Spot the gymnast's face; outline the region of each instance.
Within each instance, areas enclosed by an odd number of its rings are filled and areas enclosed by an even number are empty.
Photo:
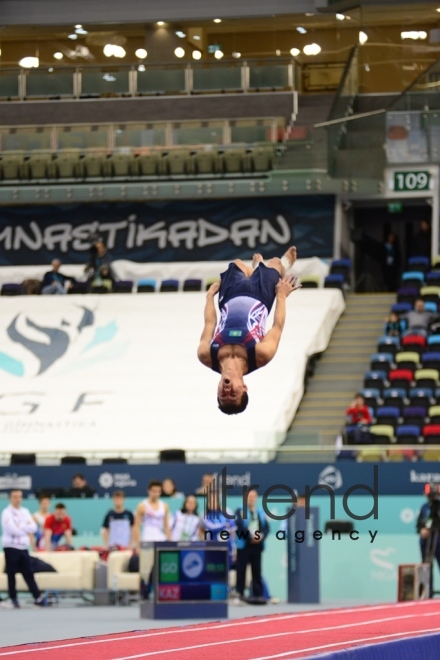
[[[242,377],[233,375],[225,376],[222,375],[218,388],[217,395],[221,405],[239,404],[244,394],[247,390],[247,387],[244,382]]]

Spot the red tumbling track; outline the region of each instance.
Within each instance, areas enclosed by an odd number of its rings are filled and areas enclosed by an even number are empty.
[[[203,660],[209,659],[248,660],[267,660],[271,658],[304,658],[362,645],[374,644],[440,632],[440,601],[426,601],[320,611],[263,616],[245,619],[128,633],[3,648],[0,649],[0,658],[34,658],[52,660],[79,660],[88,657],[94,660],[128,660],[132,658],[170,658],[178,660]]]

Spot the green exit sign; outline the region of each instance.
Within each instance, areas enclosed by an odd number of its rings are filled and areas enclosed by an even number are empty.
[[[405,192],[420,191],[429,190],[430,184],[430,172],[426,171],[396,171],[394,174],[394,191]]]

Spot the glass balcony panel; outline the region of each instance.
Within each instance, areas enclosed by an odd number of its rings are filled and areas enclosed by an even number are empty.
[[[186,93],[185,71],[184,67],[176,68],[148,68],[147,65],[146,71],[137,71],[137,94],[144,94],[159,95],[164,94],[182,94]]]
[[[3,129],[1,132],[2,151],[6,151],[21,150],[25,151],[42,150],[50,150],[51,146],[51,128],[32,128],[26,129],[18,128],[16,129]]]
[[[273,90],[280,89],[289,89],[289,69],[288,64],[269,64],[263,65],[251,64],[249,68],[249,89],[254,90],[269,89]]]
[[[109,146],[109,132],[108,127],[72,127],[72,130],[65,130],[61,129],[58,133],[58,148],[61,149],[98,149],[96,148],[107,149]]]
[[[30,98],[35,97],[52,97],[63,96],[72,97],[74,94],[74,69],[68,70],[62,70],[53,69],[51,73],[48,69],[32,69],[26,75],[26,97]]]
[[[129,94],[129,68],[119,69],[103,68],[99,70],[90,70],[83,68],[81,80],[81,97],[109,97]]]
[[[242,91],[241,76],[241,67],[237,66],[233,67],[202,66],[193,68],[193,92],[209,92]]]
[[[0,98],[19,98],[19,71],[17,70],[15,71],[8,71],[0,72]]]
[[[115,130],[115,147],[118,148],[128,148],[126,147],[136,148],[156,146],[165,146],[165,127],[155,126],[122,126],[117,127]]]

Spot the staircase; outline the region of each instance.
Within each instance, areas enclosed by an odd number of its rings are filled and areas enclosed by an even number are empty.
[[[325,445],[333,445],[345,421],[345,411],[351,402],[356,391],[363,387],[363,375],[369,369],[370,355],[376,352],[378,339],[382,334],[384,319],[395,299],[395,294],[352,294],[347,295],[346,309],[336,326],[327,349],[316,363],[314,374],[310,379],[305,393],[283,446],[308,445],[314,446]],[[315,462],[326,462],[334,460],[334,452],[303,452],[294,455],[294,461]],[[292,453],[278,453],[277,462],[292,462]]]

